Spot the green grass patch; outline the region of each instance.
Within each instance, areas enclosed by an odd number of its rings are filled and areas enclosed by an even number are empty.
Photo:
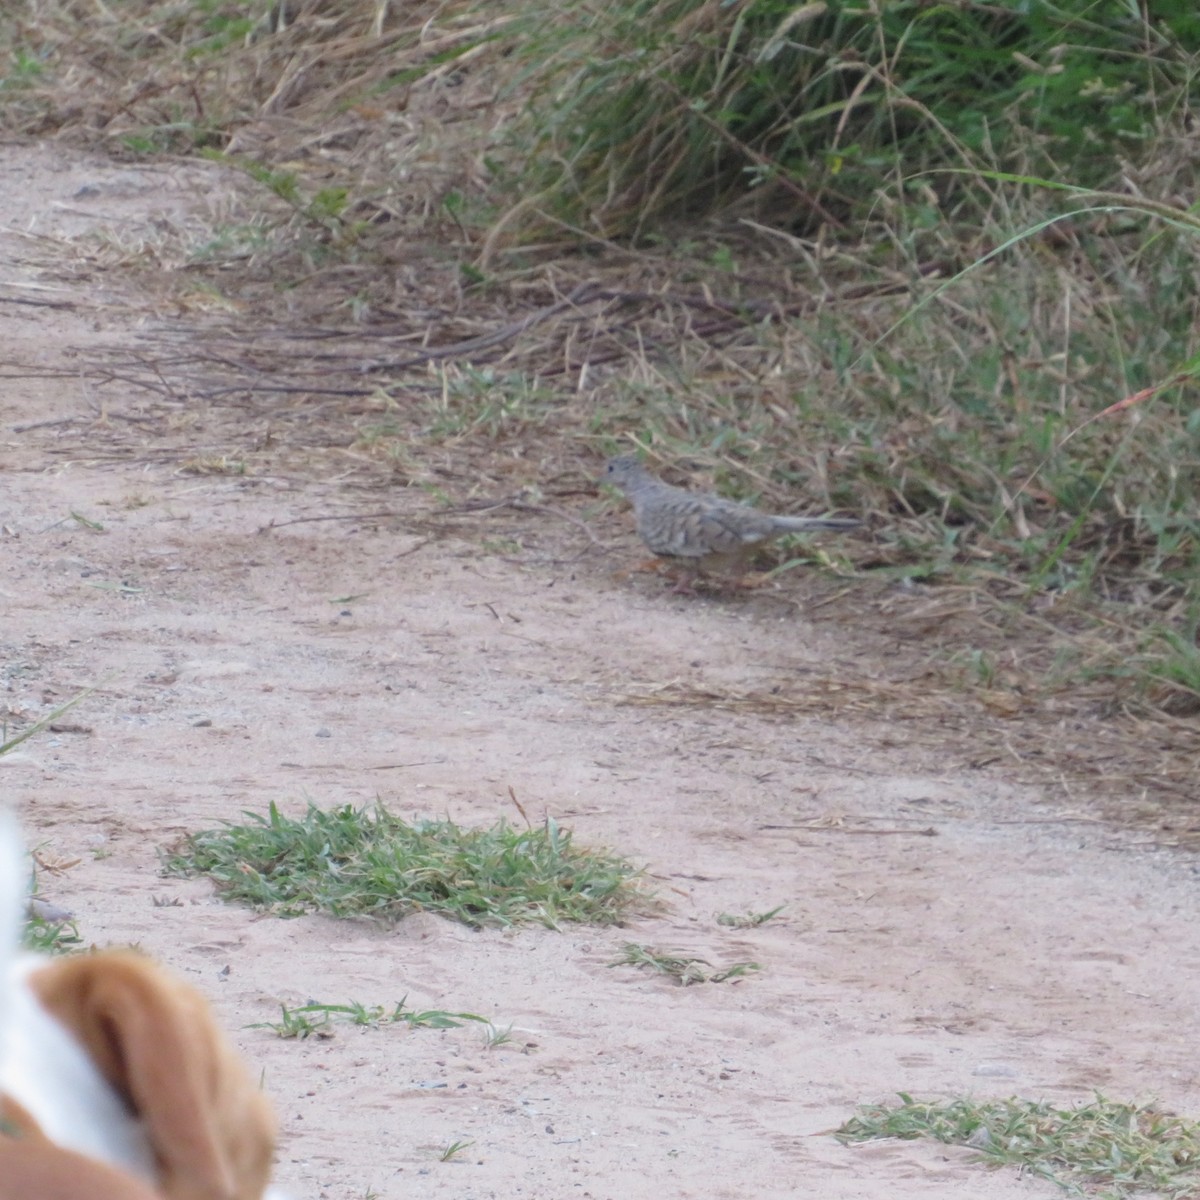
[[[472,1013],[409,1009],[406,997],[389,1009],[381,1005],[367,1005],[353,1001],[343,1005],[312,1002],[296,1007],[281,1004],[281,1019],[277,1022],[261,1022],[249,1027],[270,1029],[283,1039],[305,1039],[315,1034],[319,1037],[332,1036],[331,1024],[336,1019],[356,1026],[375,1028],[401,1024],[411,1028],[447,1029],[460,1027],[469,1022],[477,1022],[492,1028],[487,1018]]]
[[[772,920],[787,906],[782,904],[769,910],[761,911],[753,911],[742,914],[723,912],[716,916],[717,924],[732,928],[752,928],[760,926]]]
[[[74,921],[70,919],[57,921],[31,916],[26,922],[22,935],[22,943],[25,949],[33,952],[54,955],[71,953],[83,947],[83,940]]]
[[[622,946],[620,957],[607,965],[611,966],[630,966],[647,969],[655,973],[670,976],[683,987],[698,983],[719,983],[739,978],[761,969],[757,962],[738,962],[719,967],[702,958],[679,951],[669,951],[631,942]]]
[[[285,917],[320,911],[341,917],[366,916],[394,920],[419,911],[435,912],[474,927],[532,922],[556,928],[565,923],[619,924],[630,908],[648,899],[637,883],[638,871],[626,860],[607,851],[576,847],[570,834],[549,817],[541,826],[519,829],[502,820],[487,828],[465,829],[448,820],[407,822],[380,805],[323,810],[310,803],[301,818],[286,817],[273,802],[267,815],[244,812],[245,822],[188,835],[166,861],[168,872],[210,875],[225,898]]]
[[[1196,1196],[1200,1190],[1200,1124],[1166,1113],[1152,1105],[1137,1105],[1096,1097],[1094,1101],[1069,1109],[1023,1099],[980,1101],[958,1099],[941,1102],[920,1102],[901,1092],[899,1105],[866,1105],[835,1134],[844,1143],[880,1138],[932,1138],[947,1144],[968,1145],[978,1150],[984,1162],[1018,1166],[1079,1195],[1086,1191],[1117,1199],[1149,1192],[1168,1200]]]
[[[948,174],[917,180],[913,174],[945,167],[1015,166],[1099,186],[1115,177],[1122,159],[1140,153],[1156,121],[1186,108],[1197,68],[1194,52],[1200,21],[1189,3],[1163,3],[1149,20],[1135,7],[1112,0],[1079,0],[1011,5],[962,0],[954,5],[902,0],[876,5],[759,0],[752,4],[716,4],[701,0],[578,0],[560,5],[558,21],[538,10],[514,51],[527,101],[507,134],[516,149],[513,223],[554,224],[611,237],[642,233],[751,198],[793,227],[862,220],[878,202],[877,192],[907,175],[903,190],[919,201],[922,190],[951,202],[971,190],[970,180]]]

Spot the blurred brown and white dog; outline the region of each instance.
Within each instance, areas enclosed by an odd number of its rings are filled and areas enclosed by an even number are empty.
[[[284,1200],[269,1184],[276,1127],[268,1104],[216,1024],[206,1001],[198,993],[133,951],[104,951],[57,960],[20,951],[19,942],[27,901],[27,872],[17,827],[0,811],[0,1200]]]

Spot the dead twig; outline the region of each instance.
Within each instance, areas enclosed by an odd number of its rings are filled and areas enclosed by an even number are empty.
[[[756,827],[761,831],[797,831],[851,834],[888,835],[902,835],[926,837],[938,837],[938,831],[931,826],[920,829],[886,828],[867,828],[849,827],[819,823],[793,825],[767,824]]]
[[[260,526],[256,532],[261,534],[289,526],[304,523],[312,523],[332,521],[346,521],[376,519],[398,517],[404,517],[412,515],[395,510],[377,510],[372,512],[362,513],[340,514],[328,514],[317,516],[302,517],[279,521],[273,519],[264,525]]]
[[[73,417],[61,418],[22,423],[11,427],[12,431],[16,433],[21,433],[44,428],[58,427],[74,423],[79,418]]]

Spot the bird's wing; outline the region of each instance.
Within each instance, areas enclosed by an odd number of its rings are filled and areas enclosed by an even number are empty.
[[[668,557],[695,558],[703,557],[707,552],[703,542],[701,528],[701,510],[693,498],[681,492],[678,496],[661,496],[658,502],[649,508],[641,523],[642,538],[654,553]]]
[[[705,498],[701,520],[704,537],[713,553],[734,553],[740,549],[764,541],[781,531],[774,525],[772,518],[744,505],[715,497]]]
[[[704,526],[705,498],[681,489],[658,483],[653,489],[647,488],[641,489],[635,500],[639,532],[644,542],[651,551],[660,556],[682,558],[702,558],[711,552],[706,542]]]

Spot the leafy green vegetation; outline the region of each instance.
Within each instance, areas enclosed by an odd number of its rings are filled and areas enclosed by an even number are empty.
[[[22,942],[25,948],[35,952],[54,955],[69,953],[83,947],[83,940],[74,921],[69,919],[61,921],[52,920],[32,915],[25,924],[22,936]]]
[[[718,967],[702,958],[679,951],[670,951],[630,942],[622,945],[620,957],[607,965],[612,966],[630,966],[648,969],[654,973],[671,976],[683,987],[698,983],[719,983],[738,978],[761,969],[760,964],[747,961],[737,962]]]
[[[503,821],[485,829],[464,829],[447,820],[408,823],[381,806],[323,810],[310,803],[301,818],[289,818],[273,803],[267,815],[245,813],[245,822],[189,835],[166,862],[169,872],[209,874],[225,897],[284,917],[319,911],[343,917],[364,915],[393,920],[417,911],[431,911],[474,926],[538,922],[553,928],[565,923],[619,924],[628,909],[646,899],[635,883],[636,871],[623,859],[605,852],[575,847],[570,833],[548,818],[542,826],[520,830]]]
[[[1021,1099],[986,1101],[958,1099],[941,1102],[921,1102],[901,1093],[899,1105],[867,1105],[837,1132],[838,1139],[849,1143],[877,1138],[932,1138],[948,1144],[968,1145],[978,1150],[983,1162],[1016,1165],[1078,1194],[1083,1189],[1116,1199],[1144,1193],[1180,1200],[1196,1195],[1200,1162],[1200,1124],[1163,1112],[1153,1106],[1111,1101],[1099,1096],[1093,1101],[1070,1109]]]
[[[352,1002],[342,1005],[312,1002],[296,1007],[281,1005],[281,1021],[259,1023],[250,1027],[271,1029],[282,1039],[305,1039],[313,1035],[328,1036],[332,1019],[342,1019],[355,1026],[377,1028],[387,1025],[403,1024],[409,1028],[447,1029],[460,1027],[467,1022],[478,1022],[491,1027],[486,1018],[474,1014],[436,1010],[417,1011],[408,1008],[405,998],[389,1009],[384,1006]]]
[[[774,919],[787,906],[782,904],[768,910],[743,914],[725,913],[718,914],[716,921],[720,925],[732,928],[754,928],[765,924]]]
[[[799,5],[786,0],[716,5],[699,0],[577,0],[559,6],[557,20],[540,21],[516,49],[529,73],[518,82],[532,94],[512,132],[522,151],[517,184],[526,221],[537,210],[576,229],[612,236],[650,231],[664,220],[709,213],[751,193],[772,203],[772,215],[790,227],[867,218],[881,189],[918,196],[932,185],[946,200],[971,188],[970,175],[926,175],[940,167],[1058,172],[1087,187],[1107,184],[1159,123],[1185,111],[1197,68],[1200,16],[1183,0],[1155,6],[1153,21],[1119,0],[1001,5],[971,1],[951,5],[902,0],[870,5],[839,0]]]

